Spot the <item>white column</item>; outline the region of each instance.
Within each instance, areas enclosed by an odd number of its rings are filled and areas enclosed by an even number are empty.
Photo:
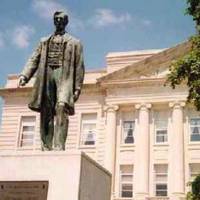
[[[182,198],[180,197],[184,197],[185,190],[184,189],[184,184],[185,180],[184,175],[184,144],[183,123],[183,108],[186,104],[183,102],[174,102],[169,104],[169,105],[172,109],[172,129],[170,135],[169,157],[169,174],[168,172],[169,177],[169,181],[170,191],[171,195],[169,195],[171,200],[178,200]]]
[[[107,105],[105,109],[106,113],[106,142],[105,163],[105,167],[111,172],[112,176],[112,199],[114,195],[114,191],[115,173],[115,167],[116,149],[116,140],[117,118],[117,111],[119,108],[119,106],[115,105],[109,105],[108,107]]]
[[[151,104],[139,104],[135,106],[138,111],[139,116],[138,117],[138,122],[139,126],[137,130],[135,144],[135,153],[134,172],[134,187],[135,199],[138,200],[145,200],[149,193],[149,109],[151,108]]]

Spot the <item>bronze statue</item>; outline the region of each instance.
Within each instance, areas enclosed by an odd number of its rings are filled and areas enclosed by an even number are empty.
[[[36,78],[32,93],[31,100],[29,104],[29,108],[40,113],[40,129],[42,145],[42,150],[65,150],[65,145],[68,129],[68,115],[74,115],[74,103],[78,100],[83,82],[84,73],[83,49],[79,40],[76,39],[72,36],[65,32],[65,28],[68,23],[68,15],[61,11],[56,11],[54,17],[55,33],[48,37],[42,38],[37,48],[33,53],[26,65],[19,78],[19,86],[23,86],[34,76]],[[55,127],[54,128],[54,116],[56,120]]]

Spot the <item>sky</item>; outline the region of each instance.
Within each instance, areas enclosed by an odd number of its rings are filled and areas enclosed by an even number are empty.
[[[195,33],[194,24],[191,17],[184,14],[186,6],[186,0],[14,0],[1,0],[0,9],[1,16],[0,21],[0,87],[4,86],[8,74],[16,74],[20,73],[24,65],[38,43],[41,37],[51,34],[54,30],[52,15],[57,10],[65,10],[69,15],[69,24],[67,31],[82,41],[84,48],[84,54],[86,70],[101,68],[106,67],[105,57],[109,52],[128,51],[147,49],[153,49],[168,48],[173,46],[186,40]]]

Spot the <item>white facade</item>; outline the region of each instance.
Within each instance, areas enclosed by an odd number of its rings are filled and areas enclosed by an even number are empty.
[[[173,48],[165,50],[145,51],[117,53],[108,54],[107,59],[107,69],[91,72],[87,72],[81,96],[76,105],[76,114],[70,118],[70,124],[66,147],[66,151],[70,151],[76,149],[82,150],[113,174],[112,181],[112,199],[120,200],[125,199],[143,200],[146,199],[183,199],[189,188],[186,184],[200,172],[200,114],[190,105],[186,104],[188,90],[186,86],[182,85],[173,90],[169,87],[164,85],[168,71],[168,67],[173,60],[187,53],[190,47],[190,43],[184,43]],[[32,86],[32,82],[26,88],[17,88],[17,75],[10,75],[6,85],[0,92],[4,100],[2,123],[0,138],[0,152],[26,151],[31,153],[33,151],[40,151],[39,122],[39,114],[32,112],[27,108],[28,97]]]

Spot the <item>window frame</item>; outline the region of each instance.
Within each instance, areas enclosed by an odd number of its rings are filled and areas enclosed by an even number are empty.
[[[200,139],[199,141],[193,141],[191,140],[191,136],[195,134],[192,134],[191,132],[191,128],[192,128],[191,124],[191,120],[198,119],[200,120],[200,117],[190,117],[188,120],[189,128],[188,126],[189,130],[189,137],[188,135],[189,139],[189,143],[192,144],[196,144],[194,143],[199,144],[200,143]],[[199,127],[200,129],[200,124]],[[200,138],[200,133],[199,136]]]
[[[168,184],[166,183],[156,183],[155,186],[155,196],[159,198],[160,197],[167,197],[168,195]],[[163,185],[166,186],[166,190],[162,189],[157,189],[157,185],[158,187],[159,185]],[[166,192],[166,195],[157,195],[158,192]]]
[[[190,181],[192,181],[196,178],[192,176],[192,172],[191,167],[193,165],[199,165],[200,168],[200,163],[189,163],[189,177]],[[199,169],[199,173],[196,174],[195,176],[196,176],[200,175],[200,171]],[[194,173],[193,172],[193,174],[194,174]]]
[[[135,144],[135,140],[136,128],[136,120],[122,120],[121,133],[121,143],[120,141],[121,145],[127,146],[134,145]],[[133,122],[133,143],[125,143],[125,138],[128,136],[126,135],[125,134],[125,130],[124,123],[126,123],[127,122]]]
[[[162,163],[158,164],[154,164],[154,196],[159,198],[160,197],[168,197],[169,188],[168,188],[169,186],[168,181],[168,164],[165,164]],[[166,191],[166,196],[157,196],[157,186],[159,185],[166,185]],[[167,171],[167,172],[164,172],[156,173],[156,166],[157,166],[159,165],[166,165]],[[157,175],[161,176],[165,176],[166,180],[167,181],[157,181],[156,179]],[[159,190],[161,191],[165,191],[165,190]]]
[[[169,122],[168,118],[165,120],[156,120],[155,118],[154,123],[154,140],[156,145],[167,145],[169,141],[169,129],[168,125],[169,127]],[[158,142],[157,139],[157,135],[158,137],[157,132],[160,131],[166,131],[166,141],[162,142]],[[166,127],[157,128],[157,124],[155,124],[159,121],[166,121]]]
[[[98,112],[82,112],[84,113],[80,113],[80,121],[79,119],[80,127],[79,136],[78,145],[79,143],[78,147],[81,148],[95,148],[97,143],[97,135],[98,119]],[[96,119],[94,120],[88,120],[88,122],[84,123],[85,124],[91,124],[91,122],[94,122],[96,126],[95,130],[94,139],[94,144],[86,145],[88,144],[83,144],[82,142],[83,134],[82,136],[83,131],[83,116],[86,115],[91,115],[89,114],[93,115],[92,114],[96,115]],[[86,142],[85,140],[84,143]]]
[[[19,150],[30,150],[28,149],[32,150],[35,149],[35,143],[37,127],[38,119],[36,115],[32,114],[24,114],[19,116],[18,125],[18,136],[16,142],[16,149]],[[23,132],[23,127],[25,127],[26,126],[33,126],[34,128],[32,141],[32,145],[30,146],[23,146],[21,145],[23,138],[22,140]],[[23,118],[25,118],[26,117],[34,117],[35,119],[35,121],[33,122],[23,122]],[[25,140],[29,141],[30,140],[31,142],[31,139],[25,139]],[[27,135],[29,135],[28,133]]]
[[[119,166],[119,198],[124,199],[132,199],[134,196],[134,183],[133,185],[134,181],[133,183],[134,177],[134,165],[132,164],[123,164]],[[122,195],[123,189],[123,185],[131,185],[132,187],[132,196],[130,197],[123,197]],[[132,173],[122,173],[121,167],[123,167],[124,166],[131,166],[132,168]],[[131,176],[131,179],[133,180],[129,181],[122,181],[122,176]],[[127,191],[129,191],[128,189]]]

